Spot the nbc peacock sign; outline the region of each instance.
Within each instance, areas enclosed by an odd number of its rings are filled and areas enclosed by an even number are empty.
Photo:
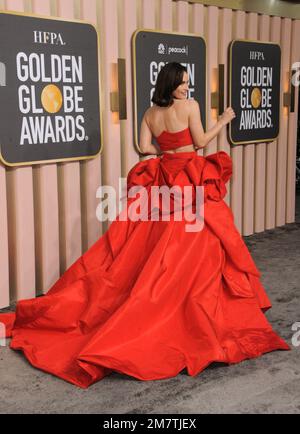
[[[77,160],[95,157],[100,152],[102,147],[99,84],[98,38],[97,30],[90,24],[77,21],[68,21],[0,12],[0,158],[5,165],[13,166],[58,161]]]

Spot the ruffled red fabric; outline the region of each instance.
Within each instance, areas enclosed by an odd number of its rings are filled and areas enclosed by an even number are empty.
[[[193,144],[193,140],[189,127],[186,128],[186,129],[176,132],[163,131],[156,139],[156,140],[160,147],[161,151],[163,151],[172,150],[186,145]]]
[[[127,191],[134,186],[144,186],[148,193],[152,185],[204,186],[204,226],[201,231],[187,233],[184,220],[136,221],[120,219],[123,212],[113,221],[104,235],[65,272],[43,297],[18,301],[15,313],[0,314],[0,322],[7,325],[6,336],[11,337],[10,348],[22,351],[32,365],[83,388],[87,387],[114,371],[126,374],[141,380],[153,380],[173,377],[186,367],[189,375],[195,376],[213,361],[235,363],[275,350],[290,350],[289,345],[272,329],[263,312],[271,307],[271,303],[260,280],[260,273],[234,223],[233,214],[223,199],[226,194],[226,185],[232,174],[232,161],[229,155],[222,151],[204,157],[198,156],[196,152],[169,154],[138,162],[127,175]],[[134,202],[128,200],[128,207]]]

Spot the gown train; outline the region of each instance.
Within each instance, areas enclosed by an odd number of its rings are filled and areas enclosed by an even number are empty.
[[[204,186],[204,228],[200,231],[186,232],[186,220],[176,221],[173,217],[168,221],[121,220],[118,216],[110,225],[108,230],[79,258],[63,274],[44,296],[18,301],[15,312],[0,314],[0,321],[6,325],[6,337],[11,337],[10,349],[21,350],[32,365],[82,388],[88,387],[113,371],[126,374],[141,380],[155,380],[173,377],[186,367],[189,375],[195,376],[213,362],[237,363],[274,350],[290,350],[289,346],[272,328],[264,314],[272,305],[260,281],[260,273],[234,223],[233,213],[223,199],[227,192],[226,185],[232,174],[232,159],[223,150],[204,157],[194,152],[166,153],[161,156],[141,161],[132,167],[127,176],[127,187],[144,186],[148,194],[152,185]]]

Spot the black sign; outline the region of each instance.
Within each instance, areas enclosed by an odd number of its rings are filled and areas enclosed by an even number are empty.
[[[229,47],[229,65],[230,69],[229,90],[229,104],[235,112],[236,116],[229,124],[229,141],[233,144],[237,144],[272,141],[278,136],[279,132],[280,106],[280,82],[281,52],[280,45],[266,42],[239,40],[232,41]]]
[[[176,32],[167,32],[147,30],[136,30],[133,36],[133,55],[135,114],[135,141],[137,148],[139,140],[141,123],[145,112],[152,104],[151,99],[153,95],[158,74],[163,66],[167,63],[174,61],[180,63],[187,68],[189,79],[189,93],[188,98],[197,100],[200,106],[201,118],[204,130],[206,130],[206,44],[202,37],[195,35],[183,34]],[[151,140],[156,143],[155,137]]]
[[[0,134],[1,160],[8,165],[30,164],[53,161],[76,160],[94,157],[101,151],[101,127],[99,93],[98,42],[97,31],[91,24],[14,14],[0,13]]]

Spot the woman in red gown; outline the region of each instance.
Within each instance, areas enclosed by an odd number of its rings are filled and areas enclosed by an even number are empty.
[[[113,371],[126,374],[141,380],[155,380],[173,377],[186,367],[189,375],[195,376],[213,362],[236,363],[276,350],[290,350],[289,345],[274,331],[264,315],[271,303],[260,281],[260,274],[240,234],[234,224],[233,214],[223,199],[226,194],[226,185],[232,174],[232,160],[227,153],[220,151],[204,157],[197,154],[196,149],[205,146],[235,116],[232,108],[228,107],[213,128],[203,134],[198,103],[187,99],[187,69],[177,62],[170,62],[160,71],[152,101],[156,104],[145,112],[141,127],[140,146],[142,153],[155,155],[133,166],[127,175],[127,193],[132,186],[143,186],[148,194],[152,186],[202,187],[204,191],[204,227],[197,231],[187,231],[185,219],[175,220],[171,210],[169,220],[145,220],[121,219],[119,214],[101,238],[86,252],[72,264],[43,297],[18,301],[15,312],[0,314],[0,320],[6,327],[6,337],[11,337],[10,348],[22,351],[30,363],[37,368],[57,376],[82,388],[88,387]],[[156,136],[159,147],[150,143],[152,135]],[[128,198],[128,207],[134,202]]]

